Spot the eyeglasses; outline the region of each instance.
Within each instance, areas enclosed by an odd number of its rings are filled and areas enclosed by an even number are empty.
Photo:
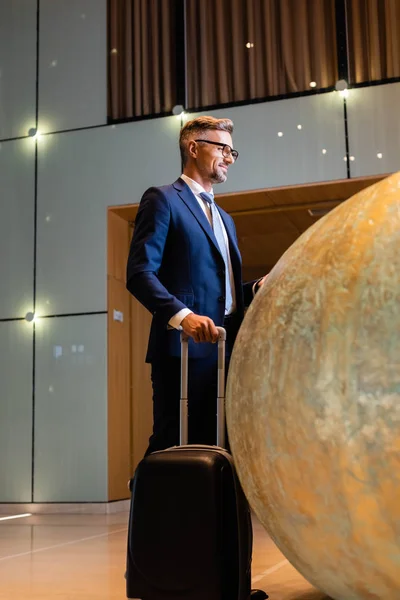
[[[195,142],[202,142],[214,145],[221,147],[222,151],[222,154],[225,158],[232,157],[234,163],[237,159],[239,155],[238,151],[231,148],[229,145],[218,142],[202,139],[196,139]]]

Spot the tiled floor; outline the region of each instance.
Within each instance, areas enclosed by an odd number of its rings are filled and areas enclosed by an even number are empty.
[[[113,515],[38,515],[16,520],[0,522],[0,600],[125,600],[124,568],[126,551],[127,512]],[[325,596],[311,587],[285,559],[259,524],[254,523],[253,586],[266,590],[272,600],[327,600]]]

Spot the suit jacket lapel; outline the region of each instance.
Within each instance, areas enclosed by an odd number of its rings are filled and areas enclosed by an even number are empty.
[[[219,252],[220,250],[212,228],[206,216],[200,206],[196,198],[190,189],[183,180],[179,179],[173,184],[180,197],[195,217],[206,234]]]
[[[234,256],[232,256],[232,250],[237,260],[241,265],[241,257],[240,252],[238,246],[236,242],[235,236],[231,229],[231,223],[227,218],[224,212],[223,212],[217,207],[220,215],[224,224],[227,234],[230,246],[231,254],[231,259],[233,263]]]
[[[173,185],[183,201],[195,217],[204,231],[219,253],[221,253],[212,228],[206,216],[200,206],[196,198],[190,189],[180,177]],[[231,229],[231,223],[217,205],[217,208],[224,224],[228,237],[231,253],[231,258],[233,269],[236,262],[237,268],[241,269],[241,257],[239,249],[236,242],[235,236]]]
[[[236,291],[237,302],[238,302],[242,292],[241,284],[242,280],[241,270],[242,264],[240,252],[236,242],[235,233],[232,229],[232,225],[226,214],[218,209],[226,230],[229,242],[230,254],[231,263],[234,276]]]

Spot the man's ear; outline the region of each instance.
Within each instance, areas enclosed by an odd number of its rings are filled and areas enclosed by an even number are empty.
[[[187,150],[189,155],[190,156],[194,158],[198,157],[197,156],[198,150],[197,144],[195,141],[191,140],[188,144]]]

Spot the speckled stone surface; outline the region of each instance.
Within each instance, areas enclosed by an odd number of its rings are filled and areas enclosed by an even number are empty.
[[[227,418],[231,447],[243,487],[254,511],[279,548],[289,560],[311,583],[336,600],[400,600],[400,173],[396,173],[348,200],[316,223],[284,254],[249,309],[235,345],[227,386]]]

